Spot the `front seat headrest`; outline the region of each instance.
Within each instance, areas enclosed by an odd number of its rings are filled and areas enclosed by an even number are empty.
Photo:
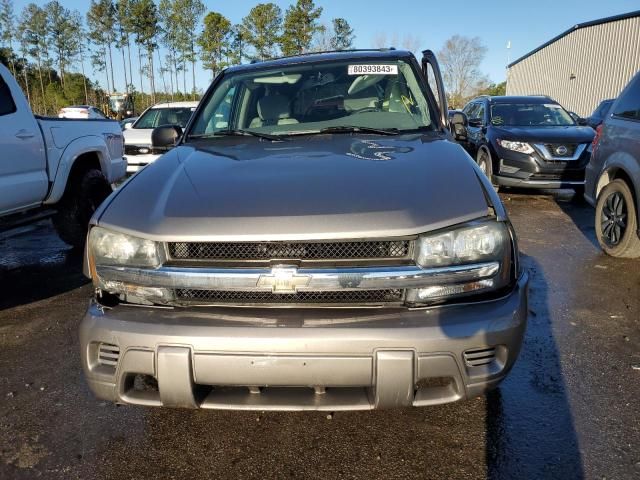
[[[290,111],[288,99],[284,96],[278,95],[269,95],[258,100],[257,107],[258,114],[261,120],[268,122],[276,122],[281,119],[290,118]]]

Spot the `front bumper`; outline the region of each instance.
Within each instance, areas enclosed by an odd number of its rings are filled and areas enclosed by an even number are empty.
[[[524,273],[509,295],[496,300],[423,309],[387,308],[377,309],[324,308],[310,309],[284,308],[233,308],[171,309],[119,306],[111,309],[92,303],[81,324],[80,331],[82,362],[88,384],[98,398],[114,402],[139,405],[196,408],[259,410],[359,410],[440,404],[477,396],[494,387],[507,375],[518,355],[526,326],[528,277]],[[107,365],[99,357],[107,357]]]
[[[500,148],[498,152],[500,156],[497,171],[494,167],[494,183],[501,186],[549,189],[560,188],[573,188],[585,186],[585,170],[590,158],[590,151],[586,148],[581,155],[574,160],[547,160],[537,152],[530,154],[524,154],[510,151]]]
[[[134,173],[140,170],[149,164],[152,163],[162,155],[154,154],[147,154],[145,155],[127,155],[127,173]]]
[[[532,179],[528,178],[524,179],[494,175],[494,183],[501,186],[510,187],[532,188],[545,189],[577,188],[585,186],[584,180],[580,181],[566,180],[538,179],[534,178]]]

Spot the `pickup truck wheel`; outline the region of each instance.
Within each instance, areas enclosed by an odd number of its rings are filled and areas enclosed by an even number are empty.
[[[58,206],[58,212],[53,218],[53,224],[60,238],[66,243],[76,248],[84,248],[89,221],[98,207],[113,190],[102,172],[96,169],[91,169],[76,178],[75,182],[69,186]]]
[[[491,156],[489,152],[483,148],[478,150],[476,162],[480,168],[490,181],[495,191],[498,192],[499,186],[494,182],[493,177],[493,172],[492,161]]]
[[[595,227],[597,239],[604,252],[614,257],[633,258],[640,258],[640,239],[638,233],[637,213],[633,196],[629,187],[623,179],[616,179],[607,185],[598,196],[595,215]]]

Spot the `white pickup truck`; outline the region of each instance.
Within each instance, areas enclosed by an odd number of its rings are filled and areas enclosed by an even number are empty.
[[[34,116],[19,86],[6,67],[0,65],[0,231],[47,216],[52,216],[54,226],[62,239],[69,244],[79,248],[84,246],[88,223],[94,211],[112,191],[111,185],[126,174],[126,161],[123,155],[123,141],[122,132],[118,122],[106,119],[96,120],[77,120],[39,117]]]

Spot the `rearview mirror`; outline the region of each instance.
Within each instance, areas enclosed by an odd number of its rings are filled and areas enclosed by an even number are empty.
[[[467,141],[467,126],[470,125],[466,114],[462,112],[455,112],[450,115],[450,125],[451,131],[456,141]]]
[[[162,125],[153,129],[151,136],[152,147],[156,150],[169,150],[175,146],[182,135],[182,128],[177,125]]]

